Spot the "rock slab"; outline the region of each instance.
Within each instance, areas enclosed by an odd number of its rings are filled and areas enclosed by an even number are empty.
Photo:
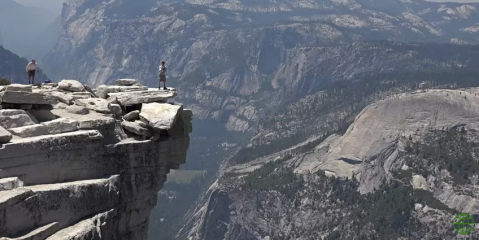
[[[180,114],[179,114],[183,109],[182,105],[163,104],[157,103],[147,103],[142,105],[142,108],[139,116],[141,120],[149,124],[153,128],[159,130],[166,130],[170,129],[174,125]]]

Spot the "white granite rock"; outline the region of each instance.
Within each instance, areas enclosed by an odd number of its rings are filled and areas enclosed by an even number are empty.
[[[58,88],[61,89],[73,92],[80,92],[85,91],[85,87],[79,82],[75,80],[63,80],[58,83]]]
[[[68,93],[57,91],[53,91],[52,90],[51,95],[59,100],[59,101],[68,105],[70,105],[72,104],[74,99],[73,95]]]
[[[110,103],[104,99],[98,98],[89,98],[85,99],[78,99],[74,101],[76,105],[88,108],[88,109],[93,110],[100,113],[110,113]]]
[[[33,104],[33,108],[27,111],[15,109],[9,110],[0,110],[0,126],[4,126],[4,131],[0,131],[0,144],[2,140],[2,132],[8,136],[8,142],[0,145],[0,236],[23,240],[108,239],[126,240],[147,238],[149,213],[156,204],[157,194],[166,179],[166,175],[171,168],[178,168],[180,164],[184,163],[189,143],[188,134],[181,134],[168,138],[158,137],[165,132],[154,132],[148,124],[139,119],[139,110],[126,116],[130,122],[106,113],[123,114],[121,106],[114,103],[115,95],[108,100],[96,98],[89,92],[70,92],[50,86],[41,85],[33,88],[32,93],[15,91],[13,93],[38,94],[57,100],[55,106]],[[167,126],[171,120],[176,127],[183,121],[185,125],[192,125],[182,117],[181,111],[177,111],[179,121],[175,121],[170,108],[182,108],[166,104],[155,110],[147,108],[157,106],[153,104],[144,108],[146,117],[158,126]],[[107,91],[128,91],[146,88],[142,86],[115,86],[113,88],[106,87]],[[158,136],[157,140],[144,140],[154,133]],[[4,106],[18,108],[17,103]],[[162,113],[162,117],[152,117],[158,113]],[[66,105],[74,103],[82,105]],[[127,135],[125,131],[133,133]],[[106,180],[105,176],[112,176]]]
[[[2,93],[2,96],[1,101],[6,103],[25,104],[44,104],[48,105],[57,104],[58,102],[57,98],[53,97],[53,96],[40,93],[30,92],[20,92],[6,91]]]
[[[48,130],[49,135],[50,134],[57,134],[61,133],[77,131],[79,129],[79,125],[78,121],[72,119],[66,118],[59,118],[54,120],[42,123]]]
[[[116,80],[116,85],[121,86],[131,86],[135,84],[136,84],[140,83],[136,80],[134,79],[120,79]]]
[[[34,137],[44,135],[48,135],[49,133],[47,127],[41,124],[33,124],[35,125],[31,125],[22,127],[12,128],[11,128],[7,130],[12,133],[12,134],[23,138]]]
[[[143,136],[147,137],[151,137],[152,135],[150,131],[146,128],[135,122],[123,121],[122,120],[121,124],[124,129],[132,133]]]
[[[32,92],[32,86],[30,85],[16,84],[13,84],[6,86],[6,91],[24,92]]]
[[[96,90],[96,95],[97,93],[98,97],[105,99],[108,98],[108,94],[111,93],[125,92],[138,91],[144,91],[148,90],[148,87],[144,86],[112,86],[100,85]]]
[[[74,105],[72,105],[65,108],[69,113],[82,115],[86,115],[90,113],[90,110],[88,108],[80,106]]]
[[[116,116],[121,116],[123,111],[122,110],[121,106],[118,104],[110,104],[110,110],[111,114],[114,114]]]
[[[173,98],[177,95],[175,91],[160,91],[157,90],[153,91],[131,92],[110,93],[107,95],[111,97],[113,96],[117,97],[118,101],[121,105],[128,105],[144,103],[161,102],[165,102],[169,99]]]
[[[10,190],[18,188],[23,186],[23,182],[17,177],[9,177],[11,178],[6,178],[0,179],[0,191]]]
[[[139,117],[140,111],[136,110],[134,111],[132,111],[124,115],[123,118],[128,121],[134,121],[138,119]]]
[[[13,137],[11,133],[6,130],[2,127],[0,125],[0,144],[6,143],[10,142],[10,141],[12,138]]]
[[[178,118],[179,115],[183,109],[183,105],[178,105],[155,103],[147,103],[142,105],[142,108],[139,116],[141,120],[149,124],[152,128],[160,130],[166,130],[170,129]]]
[[[0,126],[6,129],[24,126],[32,125],[36,123],[32,117],[27,114],[27,112],[23,110],[11,109],[2,109],[4,110],[0,110]]]

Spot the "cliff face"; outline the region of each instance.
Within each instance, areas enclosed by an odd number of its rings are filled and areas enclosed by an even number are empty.
[[[176,95],[175,89],[161,90],[148,89],[131,79],[117,80],[117,86],[101,86],[95,91],[73,80],[65,80],[57,84],[46,84],[34,86],[20,85],[0,86],[1,109],[0,116],[0,238],[7,239],[146,239],[150,211],[156,204],[157,193],[162,186],[170,169],[177,169],[185,160],[191,129],[192,112],[178,105],[165,102]]]
[[[479,100],[477,88],[456,90],[438,89],[398,94],[369,105],[359,114],[343,135],[332,134],[328,137],[312,138],[305,142],[243,164],[238,164],[225,169],[223,176],[211,186],[203,205],[198,207],[196,212],[192,213],[189,223],[179,235],[179,239],[325,239],[457,239],[459,234],[453,230],[452,222],[457,213],[467,213],[477,221],[479,217],[478,180],[479,162],[478,158]],[[476,234],[474,229],[469,236],[473,238]]]

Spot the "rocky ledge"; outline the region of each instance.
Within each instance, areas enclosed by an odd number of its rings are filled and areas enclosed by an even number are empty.
[[[175,89],[170,88],[166,90],[149,89],[132,79],[119,79],[116,86],[101,86],[94,90],[74,80],[63,80],[57,84],[22,85],[16,84],[0,87],[0,239],[33,239],[37,240],[76,239],[122,239],[126,240],[147,239],[147,230],[150,210],[156,205],[158,191],[162,186],[170,169],[176,169],[184,162],[189,144],[189,134],[192,130],[191,122],[192,112],[179,105],[166,102],[177,95]]]

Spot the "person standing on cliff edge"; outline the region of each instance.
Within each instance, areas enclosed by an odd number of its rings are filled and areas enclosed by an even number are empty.
[[[166,72],[167,70],[165,65],[165,61],[162,61],[160,66],[159,67],[159,89],[161,89],[161,82],[163,82],[163,90],[167,90],[166,85]]]
[[[26,67],[26,71],[28,78],[29,84],[33,84],[34,83],[35,73],[37,65],[35,60],[32,60]],[[30,80],[31,79],[33,80]]]

